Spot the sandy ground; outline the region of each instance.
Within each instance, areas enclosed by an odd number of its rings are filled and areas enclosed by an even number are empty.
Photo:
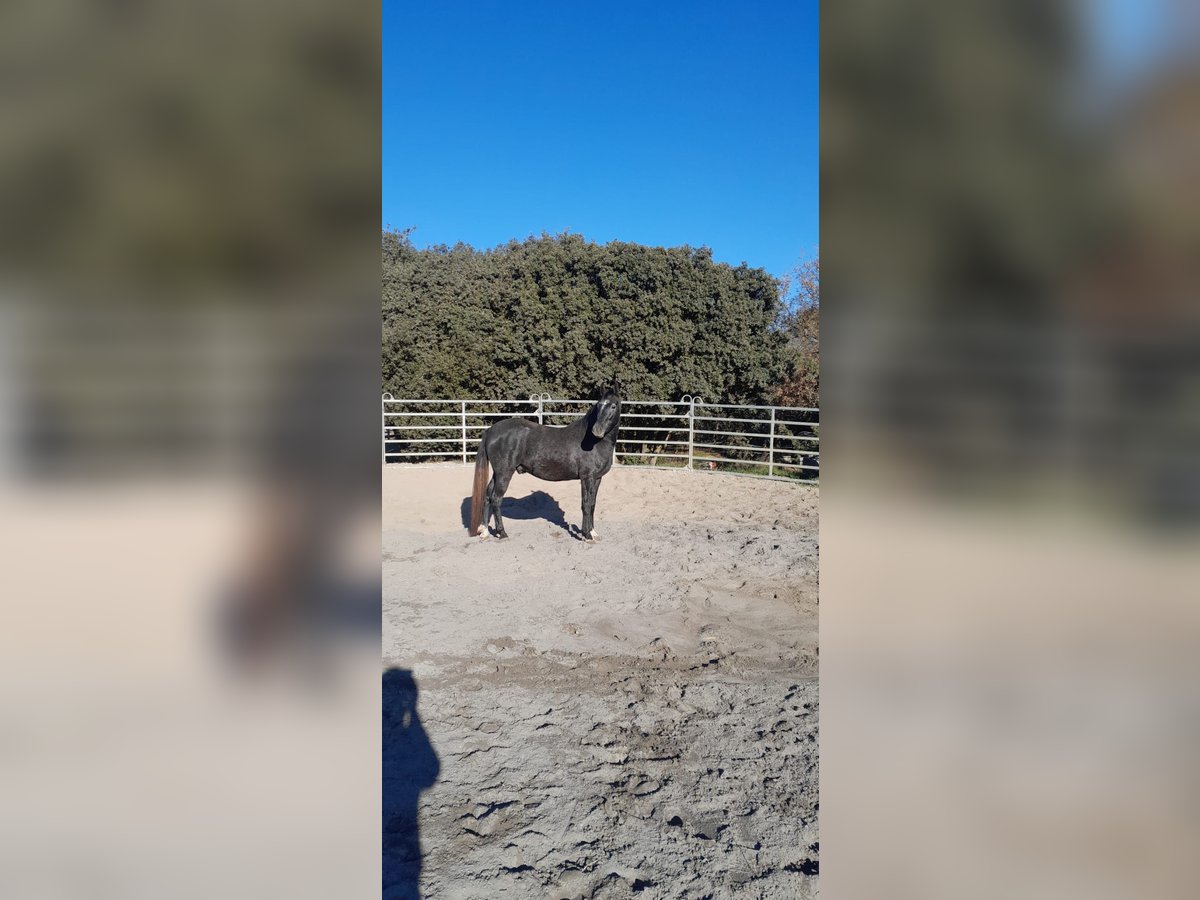
[[[504,505],[509,540],[468,538],[463,523],[471,470],[460,466],[417,468],[395,465],[384,469],[384,897],[471,898],[745,897],[797,899],[816,895],[818,878],[817,488],[710,474],[616,468],[602,481],[596,511],[597,544],[581,543],[567,529],[580,519],[578,482],[546,483],[524,474],[514,477]]]

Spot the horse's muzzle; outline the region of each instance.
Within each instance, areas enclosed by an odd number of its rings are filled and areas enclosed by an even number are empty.
[[[598,424],[593,426],[591,430],[594,437],[598,439],[602,439],[605,433],[603,427]]]

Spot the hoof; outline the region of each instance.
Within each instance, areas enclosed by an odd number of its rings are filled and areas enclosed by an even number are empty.
[[[507,539],[509,537],[506,532],[502,531],[496,534],[496,537],[501,540]]]

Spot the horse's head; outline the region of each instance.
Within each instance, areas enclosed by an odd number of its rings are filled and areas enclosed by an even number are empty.
[[[606,387],[602,392],[600,397],[594,408],[594,414],[591,425],[591,434],[598,439],[602,439],[614,428],[620,415],[621,401],[618,393],[615,387]]]

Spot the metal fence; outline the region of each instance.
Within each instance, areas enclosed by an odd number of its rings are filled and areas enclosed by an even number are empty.
[[[616,452],[619,464],[641,467],[672,467],[760,477],[811,480],[819,478],[819,410],[815,408],[742,405],[708,403],[687,394],[679,401],[624,401]],[[532,396],[526,400],[431,400],[397,399],[386,393],[381,400],[383,462],[427,463],[472,461],[483,432],[501,418],[522,417],[548,425],[564,425],[585,414],[594,401],[552,398],[546,394]]]

